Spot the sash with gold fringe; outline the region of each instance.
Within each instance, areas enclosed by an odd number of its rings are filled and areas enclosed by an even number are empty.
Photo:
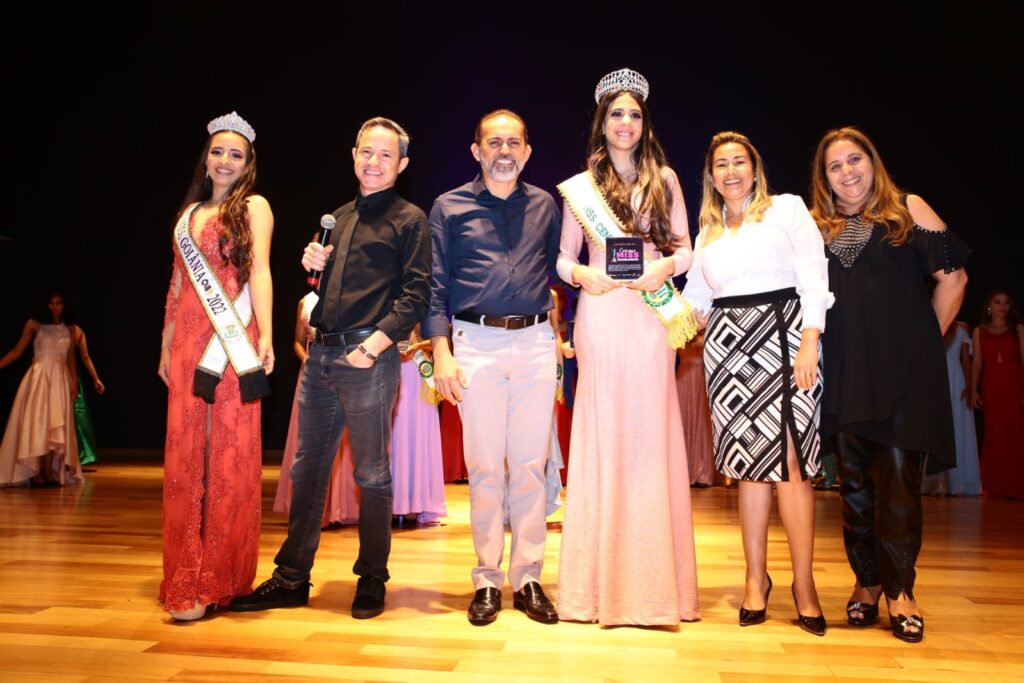
[[[591,240],[604,251],[605,238],[628,236],[618,218],[611,209],[596,183],[592,173],[588,170],[574,176],[559,184],[557,189],[567,202],[570,209]],[[638,291],[637,294],[667,330],[669,346],[674,349],[681,348],[696,335],[698,328],[694,313],[689,303],[683,299],[672,283],[671,279],[667,279],[656,292]]]

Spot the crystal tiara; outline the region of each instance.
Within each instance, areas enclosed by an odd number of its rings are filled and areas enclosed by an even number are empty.
[[[212,135],[217,132],[226,130],[235,132],[243,136],[253,143],[255,139],[255,132],[251,125],[237,114],[237,112],[233,111],[229,114],[221,116],[210,121],[207,127],[208,133]]]
[[[648,82],[639,72],[625,68],[606,74],[598,83],[595,92],[595,101],[600,102],[601,97],[610,92],[625,90],[639,94],[645,102],[650,90]]]

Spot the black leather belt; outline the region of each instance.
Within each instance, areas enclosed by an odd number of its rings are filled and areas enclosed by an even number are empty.
[[[376,327],[364,327],[342,332],[330,333],[321,332],[318,328],[315,332],[314,343],[328,347],[357,345],[367,339],[376,331]]]
[[[477,314],[471,311],[463,311],[452,316],[458,320],[491,327],[499,327],[508,330],[522,329],[547,320],[547,314],[542,314],[523,316],[515,316],[495,317]]]

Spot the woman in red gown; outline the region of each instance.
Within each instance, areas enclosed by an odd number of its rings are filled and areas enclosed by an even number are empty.
[[[193,393],[193,379],[201,357],[215,333],[176,245],[172,278],[167,298],[164,330],[158,373],[169,388],[163,500],[163,575],[159,598],[175,620],[201,619],[209,605],[227,605],[233,598],[250,592],[257,566],[261,500],[261,440],[259,400],[242,401],[238,376],[229,362],[214,390],[212,404]],[[213,120],[207,128],[210,135],[195,170],[193,182],[177,217],[188,216],[188,229],[227,296],[233,299],[245,286],[250,289],[253,317],[246,330],[265,373],[271,373],[274,362],[271,321],[272,291],[269,255],[274,216],[266,199],[252,192],[256,177],[255,132],[235,113]]]
[[[972,401],[975,408],[982,408],[984,417],[984,431],[981,462],[983,492],[992,498],[1024,498],[1024,394],[1024,367],[1021,360],[1024,355],[1024,326],[1020,322],[1013,299],[1006,290],[995,290],[988,295],[980,324],[973,332]]]

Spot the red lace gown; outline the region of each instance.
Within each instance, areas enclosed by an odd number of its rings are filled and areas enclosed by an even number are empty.
[[[1017,334],[1012,330],[993,334],[979,327],[980,349],[983,360],[980,392],[982,397],[984,418],[984,432],[981,462],[983,493],[995,498],[1024,498],[1024,402],[1024,373]]]
[[[192,394],[193,375],[201,355],[214,332],[175,248],[174,269],[166,306],[165,323],[174,323],[170,354],[167,430],[165,450],[163,505],[163,577],[159,596],[166,610],[185,611],[198,603],[225,606],[235,597],[249,593],[256,573],[261,512],[261,402],[241,403],[238,378],[229,363],[215,392],[215,402],[211,405]],[[217,243],[222,227],[217,215],[205,223],[198,241],[203,254],[229,296],[233,297],[238,293],[237,269],[221,258]],[[254,343],[258,340],[255,318],[246,330]]]

